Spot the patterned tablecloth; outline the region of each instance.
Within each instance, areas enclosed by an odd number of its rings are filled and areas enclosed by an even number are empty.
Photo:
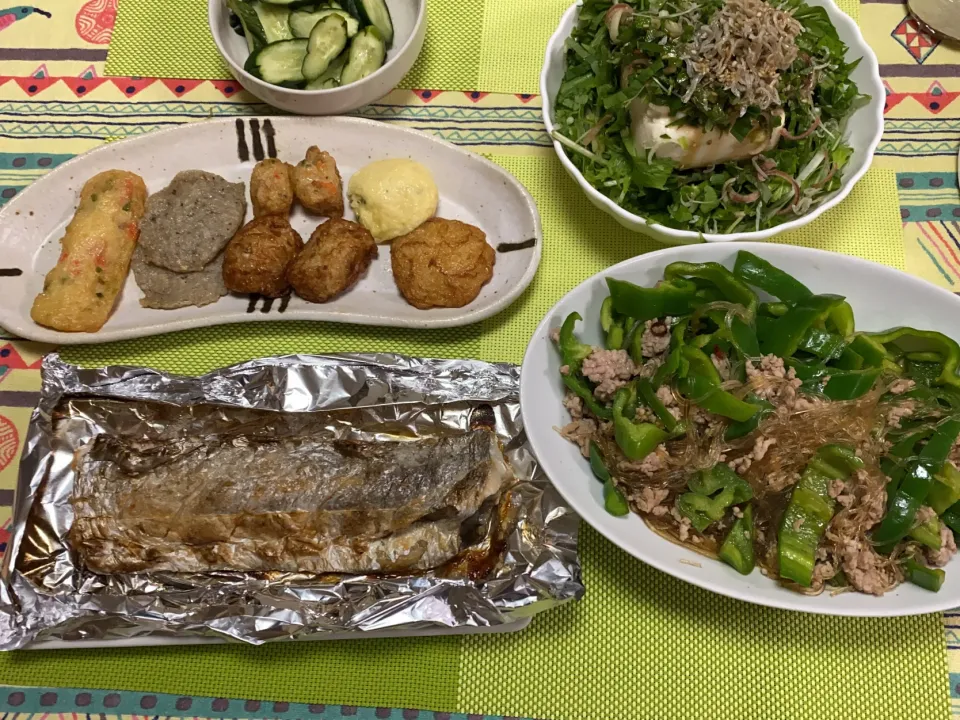
[[[271,113],[234,82],[104,76],[104,64],[117,10],[117,0],[36,0],[41,6],[4,7],[0,0],[0,204],[51,168],[100,144],[200,118]],[[874,166],[896,172],[907,270],[960,293],[960,194],[958,190],[957,161],[960,134],[960,49],[920,32],[897,0],[880,0],[862,5],[860,22],[867,39],[877,53],[887,93],[885,131]],[[547,155],[553,152],[541,123],[538,96],[422,90],[399,90],[358,113],[367,117],[403,123],[477,151],[501,155]],[[417,711],[268,703],[217,698],[195,698],[86,690],[12,688],[0,692],[0,709],[19,717],[21,713],[59,714],[70,718],[94,708],[112,715],[135,716],[200,715],[206,717],[418,717]],[[39,388],[39,361],[49,347],[3,335],[0,341],[0,552],[5,546],[21,441]],[[960,614],[946,613],[945,626],[953,713],[960,716]],[[436,716],[460,720],[467,717],[436,712]]]

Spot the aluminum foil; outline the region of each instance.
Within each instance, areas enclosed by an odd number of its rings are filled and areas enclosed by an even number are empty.
[[[577,549],[578,518],[548,482],[528,447],[519,410],[519,368],[467,360],[430,360],[383,354],[320,356],[297,355],[259,359],[196,377],[176,376],[144,368],[119,366],[88,370],[64,363],[54,354],[44,360],[41,400],[31,419],[21,463],[12,535],[0,577],[0,649],[11,650],[44,640],[123,640],[152,637],[220,638],[251,643],[394,631],[425,632],[504,627],[583,595]],[[445,567],[411,576],[354,576],[289,573],[158,573],[100,576],[84,568],[65,540],[73,519],[71,498],[75,476],[75,454],[102,433],[137,443],[180,440],[253,422],[289,433],[309,425],[341,437],[360,439],[433,436],[482,425],[495,429],[518,481],[490,508],[482,509],[473,520],[467,548]]]

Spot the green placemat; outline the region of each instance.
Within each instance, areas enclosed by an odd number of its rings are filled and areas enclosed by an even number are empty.
[[[0,655],[0,679],[19,684],[41,683],[297,701],[418,707],[571,720],[730,718],[902,718],[907,707],[911,720],[948,716],[944,639],[940,616],[876,620],[835,619],[757,608],[696,589],[641,564],[584,527],[582,548],[587,595],[582,603],[537,617],[529,630],[515,637],[302,644],[255,649],[238,647]],[[512,308],[472,328],[431,332],[390,330],[318,323],[253,323],[193,331],[109,345],[64,348],[64,359],[85,364],[138,363],[191,374],[257,356],[280,353],[373,350],[518,361],[537,322],[560,295],[593,273],[630,256],[661,247],[654,242],[626,230],[591,205],[550,154],[534,156],[493,156],[494,160],[515,174],[532,192],[542,215],[545,237],[542,265],[531,288]],[[904,263],[894,172],[876,169],[869,172],[845,203],[784,241],[856,255],[898,268]]]
[[[398,87],[513,93],[538,93],[540,72],[548,39],[553,34],[563,13],[572,3],[567,0],[428,0],[428,28],[423,51],[411,71]],[[121,0],[106,65],[106,75],[203,79],[227,79],[231,76],[209,33],[206,4],[197,0]],[[855,0],[840,0],[839,6],[855,20],[859,20],[859,3]]]

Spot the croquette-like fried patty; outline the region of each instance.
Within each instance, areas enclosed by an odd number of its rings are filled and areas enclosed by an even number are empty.
[[[456,308],[465,306],[477,297],[483,285],[491,279],[495,260],[495,251],[486,241],[485,233],[476,227],[456,220],[434,218],[427,221],[411,232],[393,241],[391,249],[391,259],[394,278],[400,292],[411,305],[421,309],[440,307]]]
[[[257,163],[253,170],[250,179],[250,195],[255,217],[273,214],[289,215],[294,201],[293,178],[293,167],[287,163],[274,158],[269,158]]]
[[[306,153],[305,159],[296,165],[293,170],[293,179],[294,191],[298,200],[305,210],[313,214],[334,218],[342,218],[344,211],[344,203],[342,183],[335,159],[329,153],[320,150],[315,146],[311,146]]]
[[[273,214],[256,217],[241,228],[228,244],[224,254],[223,281],[228,289],[237,293],[254,293],[269,297],[278,297],[284,294],[289,286],[286,276],[287,268],[304,246],[300,236],[291,226],[286,216]]]
[[[288,280],[298,295],[309,302],[327,302],[349,289],[357,282],[378,254],[377,246],[370,232],[357,223],[337,218],[329,220],[317,227],[304,248],[290,266],[287,273]]]

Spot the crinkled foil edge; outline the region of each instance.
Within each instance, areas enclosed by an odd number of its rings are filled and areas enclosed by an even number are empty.
[[[46,640],[125,640],[154,637],[219,638],[255,644],[288,639],[318,639],[328,634],[473,628],[505,626],[583,595],[577,545],[579,519],[545,477],[528,446],[519,410],[519,367],[471,360],[440,360],[386,354],[294,355],[257,359],[192,378],[128,365],[85,370],[49,354],[43,361],[41,399],[32,416],[21,460],[11,538],[0,573],[0,650],[13,650]],[[305,412],[362,407],[371,411],[404,403],[477,405],[494,404],[500,408],[497,430],[520,480],[511,493],[518,509],[498,568],[482,580],[434,577],[429,574],[409,577],[346,576],[294,586],[238,590],[244,583],[218,582],[217,576],[183,596],[195,605],[182,608],[182,597],[168,603],[161,585],[139,579],[127,588],[128,596],[88,591],[98,582],[82,582],[88,571],[76,565],[73,553],[62,551],[70,520],[45,499],[56,495],[73,471],[54,448],[53,414],[63,399],[81,397],[159,402],[182,406],[206,404],[282,412]],[[51,534],[62,547],[39,582],[17,569],[26,534]],[[50,523],[38,531],[37,514],[48,513]]]

